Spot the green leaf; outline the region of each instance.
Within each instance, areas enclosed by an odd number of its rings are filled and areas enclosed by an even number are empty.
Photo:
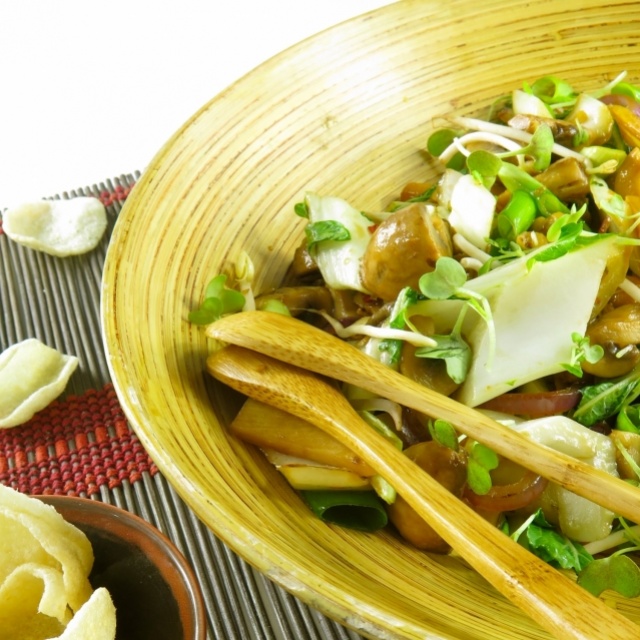
[[[513,540],[517,541],[536,555],[552,565],[579,571],[588,565],[593,559],[583,546],[575,542],[558,532],[554,528],[546,519],[542,510],[538,508],[511,536]]]
[[[361,531],[372,532],[380,529],[387,525],[388,519],[384,504],[373,491],[303,491],[301,493],[305,501],[316,516],[326,522]]]
[[[394,212],[417,202],[425,202],[429,200],[437,189],[439,183],[435,183],[419,195],[409,199],[392,201],[387,207],[387,211]]]
[[[495,452],[479,442],[474,441],[467,445],[467,451],[469,455],[467,463],[467,482],[472,491],[478,495],[486,495],[492,487],[492,481],[490,471],[496,468],[499,463],[499,458]]]
[[[416,357],[435,359],[441,359],[445,361],[447,373],[455,383],[461,384],[464,381],[469,370],[472,354],[469,345],[458,335],[451,334],[449,335],[430,335],[436,342],[436,346],[432,347],[420,347],[415,352]]]
[[[568,224],[561,228],[560,236],[556,241],[544,246],[544,248],[531,256],[527,263],[529,269],[537,262],[547,262],[558,259],[566,254],[577,246],[580,234],[582,231],[582,226],[578,224]]]
[[[245,302],[245,298],[243,294],[226,286],[227,275],[221,274],[209,281],[205,290],[204,299],[198,309],[191,311],[188,315],[188,319],[192,324],[204,325],[212,323],[223,315],[238,312],[243,309]]]
[[[630,405],[622,408],[619,412],[616,419],[616,426],[615,428],[621,431],[636,433],[640,434],[640,405]]]
[[[575,101],[577,94],[569,83],[553,75],[549,75],[538,79],[530,86],[529,91],[538,97],[546,103],[550,105],[558,103],[569,103]]]
[[[467,279],[467,274],[462,265],[456,259],[445,256],[437,260],[434,271],[422,275],[419,281],[419,289],[427,298],[438,300],[444,300],[449,298],[455,294],[458,289],[464,285]]]
[[[552,223],[547,232],[547,238],[550,242],[554,242],[569,235],[576,236],[580,234],[584,227],[580,221],[587,209],[585,204],[578,210],[560,216]]]
[[[439,129],[430,135],[427,141],[427,149],[430,154],[435,157],[439,156],[449,147],[456,137],[458,137],[463,134],[463,132],[451,129]]]
[[[603,591],[610,589],[628,598],[634,598],[640,595],[640,568],[631,558],[625,555],[614,555],[609,557],[600,558],[593,561],[578,575],[578,584],[594,595],[599,596]]]
[[[548,168],[551,162],[552,148],[555,143],[551,129],[548,124],[543,124],[537,127],[529,144],[526,149],[526,153],[534,157],[534,170],[541,172]]]
[[[550,528],[542,527],[532,522],[526,530],[526,546],[542,559],[547,562],[565,569],[572,569],[577,572],[581,571],[593,561],[593,557],[585,550],[583,546]]]
[[[604,356],[604,349],[599,345],[591,345],[589,338],[574,332],[571,337],[574,344],[572,351],[570,362],[560,365],[565,369],[577,377],[581,378],[583,374],[581,363],[584,361],[593,364],[599,361]]]
[[[502,162],[498,175],[504,185],[509,191],[514,192],[519,189],[526,191],[536,200],[538,210],[542,215],[547,216],[558,212],[565,213],[569,213],[569,210],[565,204],[546,187],[532,176],[522,169],[508,162]]]
[[[431,299],[444,300],[454,297],[466,301],[450,335],[434,337],[441,340],[444,350],[449,352],[448,355],[429,356],[427,351],[421,352],[421,357],[434,357],[445,358],[449,375],[456,381],[462,382],[466,376],[471,356],[468,346],[461,337],[460,333],[465,311],[471,306],[483,319],[489,327],[490,345],[490,353],[493,353],[495,346],[495,333],[491,309],[487,300],[484,296],[463,287],[467,279],[467,274],[463,266],[456,259],[444,256],[437,260],[434,271],[423,274],[419,280],[419,288],[422,294]],[[439,343],[435,349],[441,348]]]
[[[527,155],[534,158],[533,167],[535,171],[540,172],[548,168],[551,162],[552,150],[555,141],[550,127],[546,124],[540,124],[535,130],[529,143],[515,151],[504,152],[497,155],[502,159],[519,155]]]
[[[467,463],[467,482],[471,490],[478,495],[486,495],[490,490],[492,486],[492,480],[489,471],[481,464],[477,460],[470,458]]]
[[[469,155],[466,160],[467,167],[470,173],[475,173],[485,178],[493,178],[498,175],[502,162],[500,158],[497,155],[485,150],[476,150]]]
[[[400,292],[397,297],[390,314],[389,327],[396,329],[404,329],[408,323],[407,312],[412,306],[416,304],[421,297],[419,293],[410,287],[405,287]],[[388,353],[391,364],[396,364],[400,358],[404,341],[402,340],[386,338],[380,342],[379,349]]]
[[[574,419],[585,426],[589,427],[618,413],[627,401],[634,397],[639,387],[639,374],[635,368],[630,374],[616,380],[603,382],[596,385],[588,386],[581,389],[582,396],[580,402],[573,415]]]
[[[387,424],[370,411],[358,411],[358,415],[371,427],[395,446],[398,450],[402,451],[404,446],[402,441],[394,430],[390,428]]]
[[[308,248],[310,249],[320,242],[329,241],[348,241],[351,237],[349,230],[340,222],[332,220],[323,220],[308,224],[305,228],[305,233],[307,240]]]
[[[436,419],[428,421],[428,429],[431,436],[434,441],[443,446],[458,452],[459,446],[457,434],[452,424],[442,419]]]
[[[307,219],[309,218],[309,208],[305,202],[299,202],[294,205],[294,213],[298,216]]]
[[[640,102],[640,89],[635,85],[629,83],[623,82],[618,82],[611,90],[611,94],[624,95],[631,97],[634,101]]]
[[[497,454],[491,449],[484,445],[476,441],[472,446],[470,452],[470,456],[485,468],[488,470],[492,470],[498,467],[499,461]]]

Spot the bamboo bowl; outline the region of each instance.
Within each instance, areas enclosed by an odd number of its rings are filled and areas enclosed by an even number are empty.
[[[422,151],[435,118],[446,113],[477,114],[503,93],[548,73],[563,77],[579,88],[602,84],[626,68],[631,82],[640,79],[640,4],[632,0],[511,1],[508,6],[495,0],[397,2],[321,33],[271,59],[207,103],[161,149],[129,197],[117,224],[107,257],[101,298],[104,338],[116,390],[131,423],[155,462],[201,519],[238,554],[299,598],[366,636],[381,638],[480,639],[525,640],[549,637],[457,559],[416,552],[391,534],[369,535],[333,528],[315,520],[277,472],[255,451],[230,437],[226,428],[242,399],[208,379],[204,371],[209,346],[202,329],[185,321],[212,276],[229,269],[241,251],[247,251],[256,265],[260,291],[278,284],[302,236],[303,223],[292,211],[306,190],[340,196],[364,210],[384,206],[408,180],[425,180],[432,172]],[[640,603],[610,596],[609,602],[640,623]]]

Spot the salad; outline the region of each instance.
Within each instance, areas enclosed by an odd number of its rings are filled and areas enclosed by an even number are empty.
[[[427,139],[426,149],[438,179],[408,182],[384,211],[360,211],[356,204],[328,194],[307,193],[294,212],[306,220],[305,235],[281,288],[258,295],[253,291],[253,266],[248,255],[240,256],[233,275],[219,274],[209,283],[201,306],[190,314],[190,322],[205,325],[226,314],[255,309],[290,314],[333,333],[375,359],[430,388],[486,413],[536,442],[556,449],[637,485],[640,480],[640,91],[623,73],[608,84],[579,92],[563,79],[548,75],[498,98],[484,118],[451,117]],[[483,517],[554,566],[577,573],[578,582],[597,595],[610,588],[630,597],[640,596],[640,526],[521,467],[458,432],[446,421],[420,414],[345,383],[342,391],[363,419]],[[369,531],[388,526],[413,545],[426,551],[448,553],[448,546],[385,481],[341,445],[309,423],[248,399],[230,428],[236,436],[260,448],[318,516],[330,522]]]

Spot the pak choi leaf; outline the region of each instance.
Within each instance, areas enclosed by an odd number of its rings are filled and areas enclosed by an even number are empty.
[[[326,241],[332,241],[343,242],[351,239],[351,235],[348,229],[342,223],[331,220],[323,220],[313,223],[309,223],[305,228],[305,233],[307,240],[307,245],[310,250],[314,248],[316,244]]]
[[[564,536],[553,529],[541,527],[532,523],[525,532],[528,548],[544,561],[564,569],[572,569],[579,573],[593,561],[593,557],[586,551],[582,545]]]
[[[573,415],[573,419],[587,427],[591,426],[618,413],[624,405],[632,401],[637,395],[640,385],[640,372],[637,368],[624,377],[594,385],[585,387],[581,390],[582,398]]]
[[[511,536],[514,540],[519,542],[543,560],[555,566],[580,572],[593,561],[593,556],[580,544],[557,532],[546,519],[542,510],[538,509],[535,513],[530,516]]]

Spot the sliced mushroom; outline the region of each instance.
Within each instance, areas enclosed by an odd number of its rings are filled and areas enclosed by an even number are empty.
[[[566,146],[572,146],[574,138],[578,133],[578,129],[575,124],[564,120],[560,120],[547,117],[523,114],[518,114],[508,119],[508,125],[514,128],[525,131],[529,133],[534,133],[541,124],[545,124],[550,127],[554,140]]]
[[[405,454],[449,491],[460,498],[466,481],[466,459],[465,454],[444,447],[433,441],[418,443],[406,449]],[[449,549],[448,545],[413,509],[402,497],[398,496],[393,504],[388,506],[389,518],[398,530],[402,537],[418,548],[439,553],[446,553]]]
[[[333,311],[333,297],[329,289],[324,286],[293,286],[291,287],[283,287],[266,294],[259,296],[256,300],[256,305],[258,309],[264,308],[265,304],[270,300],[276,300],[285,304],[294,315],[300,312],[310,309],[323,310],[332,315]]]
[[[604,357],[595,363],[582,362],[582,369],[587,373],[604,378],[612,378],[627,374],[640,360],[640,351],[636,345],[640,343],[640,304],[634,303],[618,307],[604,313],[587,328],[586,334],[592,345],[601,345],[604,350]]]
[[[619,444],[625,449],[627,454],[636,465],[640,467],[640,434],[626,431],[622,431],[614,429],[609,436],[614,443]],[[619,474],[621,478],[637,480],[638,477],[633,467],[616,445],[616,461]]]
[[[451,256],[453,251],[451,236],[447,223],[436,213],[422,203],[415,203],[397,211],[379,225],[374,234],[363,257],[362,276],[363,284],[371,294],[386,301],[394,301],[401,289],[407,286],[417,288],[419,279],[424,273],[433,271],[436,261],[443,256]]]
[[[447,373],[445,361],[440,359],[419,358],[415,354],[417,348],[409,343],[403,345],[400,362],[400,370],[402,374],[427,387],[447,396],[451,395],[460,385],[455,383]]]
[[[553,163],[544,171],[536,176],[536,179],[543,184],[560,199],[569,201],[584,200],[590,192],[589,180],[583,166],[579,161],[572,157],[567,157],[559,160]]]
[[[625,280],[630,264],[630,259],[633,254],[634,248],[629,246],[619,246],[617,251],[611,253],[607,261],[603,275],[594,304],[594,308],[592,314],[592,319],[596,318],[609,303],[611,299],[619,289],[620,284]]]
[[[314,258],[308,250],[306,238],[302,245],[295,250],[293,259],[286,276],[285,282],[290,283],[302,281],[308,281],[309,278],[318,278],[320,274],[318,266]]]

